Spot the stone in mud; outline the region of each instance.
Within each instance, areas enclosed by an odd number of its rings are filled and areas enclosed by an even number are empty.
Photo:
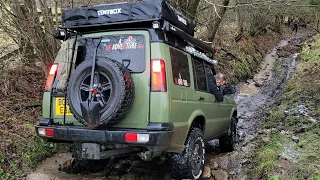
[[[170,174],[166,174],[163,178],[162,180],[172,180],[172,178]]]
[[[205,166],[204,169],[202,176],[203,179],[209,179],[211,176],[211,170],[209,166]]]
[[[210,161],[210,165],[211,169],[217,170],[219,167],[219,165],[216,161],[215,163],[215,159],[211,159]]]
[[[292,136],[292,141],[296,143],[299,143],[299,138],[295,136]]]
[[[309,121],[313,123],[317,123],[317,120],[315,118],[311,117],[307,119],[309,120]]]
[[[55,179],[55,178],[49,175],[45,174],[37,173],[33,173],[35,174],[32,174],[26,179],[31,180],[40,180],[38,179],[44,180],[48,180]]]
[[[262,87],[264,85],[262,84],[264,83],[255,81],[254,85],[257,87]]]
[[[109,180],[120,180],[120,177],[118,176],[110,176],[106,179]]]
[[[247,141],[249,141],[249,142],[255,139],[257,137],[254,135],[248,135],[247,137]]]
[[[263,143],[266,143],[270,141],[270,137],[266,136],[265,137],[261,137],[263,138],[261,139]]]
[[[301,133],[306,132],[307,126],[306,125],[302,125],[302,126],[295,130],[296,135],[297,134]]]
[[[258,134],[263,134],[268,135],[272,132],[271,131],[270,129],[262,129],[264,130],[260,130],[259,129]]]
[[[243,159],[245,160],[242,160],[241,164],[243,165],[247,165],[251,163],[252,162],[248,159]]]
[[[134,175],[130,174],[127,174],[123,176],[123,179],[126,180],[135,180],[138,178]]]
[[[216,180],[228,180],[228,176],[227,172],[220,170],[215,170],[214,172],[214,176]]]
[[[238,174],[234,171],[232,171],[228,173],[230,174],[228,175],[234,175]]]

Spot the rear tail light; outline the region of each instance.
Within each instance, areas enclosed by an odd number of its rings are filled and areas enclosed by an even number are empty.
[[[149,142],[149,134],[143,134],[131,133],[127,133],[125,136],[125,141],[129,143],[145,143]]]
[[[166,92],[167,90],[166,77],[165,62],[162,60],[158,59],[154,59],[153,61],[152,59],[151,72],[151,88],[153,92]]]
[[[54,137],[54,129],[46,128],[38,128],[38,133],[40,136],[49,137]]]
[[[45,87],[45,91],[51,91],[52,85],[55,77],[57,73],[58,68],[58,64],[53,64],[50,69],[48,77],[46,83]]]

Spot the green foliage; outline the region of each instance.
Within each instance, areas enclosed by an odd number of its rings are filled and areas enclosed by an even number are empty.
[[[249,173],[252,174],[254,178],[252,179],[259,179],[263,177],[268,177],[269,173],[273,171],[275,169],[279,153],[283,147],[282,148],[281,142],[283,142],[287,141],[286,137],[284,135],[280,134],[275,134],[268,143],[267,143],[261,147],[260,148],[255,156],[253,160],[253,168],[252,172]]]
[[[318,0],[309,0],[309,3],[312,5],[320,5],[320,1]]]
[[[271,180],[280,180],[280,177],[278,176],[272,176],[268,179]]]
[[[320,174],[320,154],[318,153],[314,153],[316,154],[308,154],[303,157],[300,159],[297,167],[295,170],[294,175],[296,179],[308,179],[313,180],[319,178]]]
[[[282,105],[281,105],[277,107],[278,108],[274,110],[270,110],[269,113],[268,121],[264,124],[264,126],[269,128],[271,128],[269,127],[274,128],[278,126],[279,122],[283,121],[286,118],[284,113],[285,107]]]
[[[51,143],[47,143],[40,138],[38,137],[31,137],[33,138],[27,140],[29,141],[27,142],[23,140],[16,140],[13,146],[14,146],[16,150],[15,154],[16,153],[15,157],[10,156],[6,156],[4,153],[6,152],[0,152],[0,162],[5,165],[4,167],[0,168],[0,179],[14,179],[22,174],[22,170],[31,169],[35,168],[38,164],[40,162],[45,158],[51,155],[56,152],[59,148],[55,145]]]
[[[49,156],[56,152],[57,152],[57,145],[52,143],[47,143],[40,138],[35,136],[34,145],[31,150],[25,153],[23,157],[23,161],[25,162],[25,166],[32,167],[30,168],[35,168],[37,164],[43,160],[44,158]]]
[[[277,72],[281,72],[282,70],[283,58],[278,58],[276,59],[275,68],[276,73]]]

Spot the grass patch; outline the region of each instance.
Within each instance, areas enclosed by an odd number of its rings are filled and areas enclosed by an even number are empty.
[[[253,168],[250,173],[253,177],[253,179],[258,179],[265,178],[265,180],[268,176],[276,167],[279,152],[281,152],[282,148],[283,148],[282,143],[288,141],[286,137],[283,135],[278,133],[273,135],[269,142],[261,146],[258,150],[254,158],[253,159]]]
[[[280,177],[278,176],[272,176],[268,179],[271,180],[280,180]]]
[[[280,72],[282,71],[283,59],[284,58],[277,58],[275,64],[275,71],[279,73]]]
[[[299,136],[300,140],[299,146],[299,150],[303,150],[308,153],[307,154],[300,158],[297,167],[294,172],[293,178],[298,179],[310,179],[315,180],[320,178],[320,140],[319,142],[320,136],[320,125],[318,124],[313,124],[305,133],[301,133]]]

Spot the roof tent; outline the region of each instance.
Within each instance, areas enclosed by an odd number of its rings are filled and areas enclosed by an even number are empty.
[[[167,21],[178,28],[190,35],[193,36],[196,26],[194,22],[187,18],[181,13],[166,2],[166,0],[147,0],[143,1],[129,3],[122,3],[101,5],[97,6],[72,9],[65,10],[62,15],[63,22],[65,28],[73,29],[75,30],[84,26],[95,26],[112,24],[117,23],[143,22],[148,21],[163,20]]]

